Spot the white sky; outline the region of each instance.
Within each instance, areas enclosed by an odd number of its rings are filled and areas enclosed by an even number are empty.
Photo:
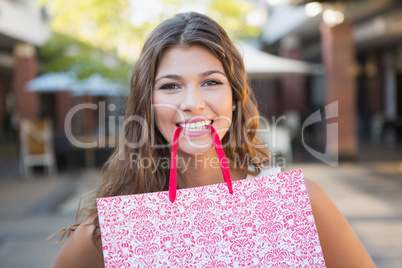
[[[161,14],[165,14],[168,16],[172,16],[177,13],[181,12],[190,11],[196,11],[202,13],[206,13],[209,0],[201,0],[196,2],[198,3],[185,4],[179,7],[167,6],[163,6],[163,0],[131,0],[131,15],[132,13],[131,22],[132,24],[137,26],[143,23],[148,21],[152,21],[158,18]]]
[[[162,7],[163,0],[131,0],[131,23],[134,25],[139,25],[147,21],[151,21],[159,16],[163,11],[163,5]]]

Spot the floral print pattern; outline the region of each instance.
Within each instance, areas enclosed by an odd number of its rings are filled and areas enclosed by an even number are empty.
[[[105,267],[220,267],[326,267],[301,169],[262,177],[252,178],[233,182],[233,194],[229,193],[225,183],[201,187],[177,190],[176,200],[172,203],[169,199],[169,192],[163,192],[101,198],[97,200]]]

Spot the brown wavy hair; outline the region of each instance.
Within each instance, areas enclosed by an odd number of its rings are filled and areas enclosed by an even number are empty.
[[[93,235],[94,240],[99,242],[100,234],[95,198],[143,193],[167,190],[169,177],[169,169],[157,166],[158,159],[170,159],[170,149],[168,143],[153,123],[152,96],[157,68],[166,50],[173,47],[190,47],[196,45],[204,47],[220,60],[227,76],[232,89],[233,102],[237,107],[233,114],[231,127],[222,140],[226,156],[231,166],[247,174],[255,175],[259,173],[261,166],[270,159],[266,150],[251,145],[261,144],[257,138],[254,130],[258,128],[258,114],[255,98],[248,84],[243,59],[223,28],[207,16],[193,12],[178,14],[174,17],[165,21],[153,30],[145,43],[138,61],[135,66],[131,78],[131,85],[125,113],[125,122],[120,137],[119,145],[116,149],[103,168],[103,178],[89,207],[85,209],[95,228]],[[130,166],[130,158],[133,154],[141,158],[152,159],[152,167]],[[64,235],[76,229],[79,222],[61,231]],[[134,144],[141,144],[141,146],[131,146]]]

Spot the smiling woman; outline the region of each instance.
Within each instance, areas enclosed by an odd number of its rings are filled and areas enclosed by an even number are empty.
[[[153,103],[155,106],[155,122],[158,129],[167,141],[172,141],[175,128],[180,124],[184,127],[182,134],[186,137],[179,144],[179,152],[189,155],[204,154],[209,151],[212,147],[209,128],[204,127],[212,122],[212,126],[218,131],[221,140],[231,126],[233,100],[231,87],[227,78],[221,62],[206,49],[197,45],[189,47],[175,47],[166,51],[158,67],[156,77],[156,81],[153,93]]]
[[[180,189],[215,184],[223,181],[222,175],[229,186],[231,177],[233,181],[279,173],[276,169],[267,169],[264,165],[269,159],[268,153],[263,149],[255,131],[258,127],[258,112],[253,94],[249,87],[242,58],[223,28],[206,16],[192,12],[179,14],[158,26],[148,37],[132,75],[130,93],[127,103],[124,126],[119,146],[104,167],[103,179],[96,192],[96,198],[166,191],[169,185],[169,172],[173,170],[172,182],[177,182]],[[303,234],[318,234],[320,239],[327,267],[374,267],[373,263],[346,221],[319,186],[308,180],[299,189],[307,188],[317,228],[303,229]],[[103,267],[99,220],[95,200],[87,210],[87,219],[82,223],[78,223],[63,230],[64,234],[72,233],[58,256],[54,267]],[[110,259],[109,253],[123,256],[143,253],[153,260],[146,239],[140,245],[147,253],[133,251],[126,242],[120,249],[111,249],[104,244],[105,258]],[[126,234],[117,232],[123,212],[112,211],[113,218],[107,222],[102,218],[102,225],[108,225],[119,237]],[[288,203],[298,211],[309,202],[299,202],[289,199]],[[300,258],[300,254],[317,254],[296,247],[292,258]],[[263,215],[269,215],[281,208],[264,205]],[[131,165],[132,154],[148,165]],[[172,158],[170,165],[162,165],[160,160],[170,159],[171,154]],[[129,267],[128,260],[123,258],[118,265]],[[147,265],[146,261],[130,264],[138,267]],[[225,265],[232,266],[237,262],[236,258]],[[161,226],[147,225],[147,229],[155,229]],[[315,250],[322,259],[321,247]],[[280,183],[282,179],[278,174],[276,183]],[[149,209],[142,204],[141,211]],[[280,254],[280,249],[274,252],[268,254]],[[130,203],[124,203],[122,207],[129,207]],[[148,140],[139,145],[138,140]],[[173,224],[183,224],[177,220]],[[175,164],[178,157],[177,170]],[[296,218],[295,225],[299,224]]]

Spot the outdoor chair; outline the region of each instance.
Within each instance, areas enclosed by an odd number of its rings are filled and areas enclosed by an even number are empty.
[[[30,177],[32,174],[32,170],[34,166],[42,166],[46,167],[48,174],[53,175],[57,173],[57,169],[55,156],[53,142],[53,135],[52,124],[49,119],[40,119],[34,120],[22,119],[20,127],[20,161],[21,171],[25,177]]]

